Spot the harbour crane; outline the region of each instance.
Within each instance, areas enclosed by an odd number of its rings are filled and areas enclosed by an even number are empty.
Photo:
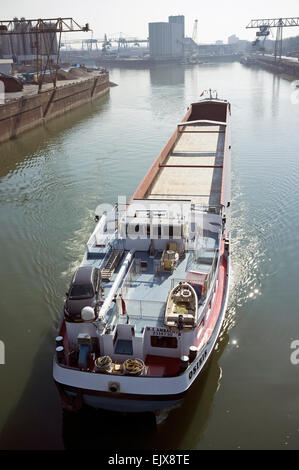
[[[61,42],[61,36],[63,32],[76,32],[81,31],[86,32],[91,31],[88,23],[81,27],[73,18],[59,18],[37,19],[21,19],[21,21],[16,18],[13,20],[0,20],[0,36],[9,36],[12,55],[14,56],[14,43],[13,38],[17,35],[30,35],[35,51],[36,72],[38,87],[38,93],[42,91],[42,86],[46,73],[50,73],[50,76],[55,89],[57,85],[57,72],[60,54]],[[53,71],[53,56],[56,56],[56,63]],[[22,28],[18,27],[22,23]],[[58,43],[57,40],[57,33],[58,35]]]
[[[84,50],[84,46],[85,44],[87,49],[90,53],[92,51],[93,47],[94,44],[96,49],[98,52],[98,40],[93,38],[93,31],[92,31],[90,39],[86,39],[82,40],[82,50]]]
[[[102,53],[106,53],[107,49],[109,49],[111,46],[111,41],[107,38],[107,34],[105,32],[104,39],[104,40],[102,44]]]
[[[288,27],[294,27],[299,26],[299,17],[290,17],[286,18],[264,19],[257,19],[251,20],[245,29],[260,29],[256,34],[257,40],[252,44],[256,45],[259,41],[260,37],[264,37],[264,43],[267,36],[269,36],[271,28],[277,28],[277,30],[274,53],[275,62],[282,57],[282,48],[283,28]]]
[[[253,41],[252,45],[255,46],[259,44],[260,43],[260,39],[262,36],[263,40],[263,41],[258,50],[262,52],[265,52],[265,42],[270,33],[270,28],[267,26],[261,26],[259,31],[256,33],[256,37],[255,41]]]

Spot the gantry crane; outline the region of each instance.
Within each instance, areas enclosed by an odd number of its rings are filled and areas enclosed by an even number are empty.
[[[40,94],[46,72],[49,71],[54,88],[57,86],[57,73],[61,43],[61,36],[63,32],[75,32],[82,31],[86,32],[90,31],[89,23],[82,27],[72,18],[51,18],[47,19],[22,19],[24,25],[25,22],[28,28],[17,28],[20,23],[19,19],[9,20],[0,20],[0,36],[9,36],[13,55],[13,43],[12,38],[16,35],[25,35],[30,34],[34,41],[34,46],[36,59],[36,71],[38,87],[38,91]],[[53,55],[57,56],[54,72],[51,64]],[[59,37],[57,44],[57,33]],[[43,60],[45,56],[47,60]]]
[[[261,30],[256,33],[257,39],[253,44],[258,42],[260,37],[264,37],[264,41],[269,34],[271,28],[277,28],[277,32],[276,37],[274,53],[275,61],[280,60],[282,55],[282,49],[283,27],[294,27],[299,26],[299,17],[290,17],[288,18],[264,19],[256,19],[252,20],[245,29],[251,29],[253,28]]]

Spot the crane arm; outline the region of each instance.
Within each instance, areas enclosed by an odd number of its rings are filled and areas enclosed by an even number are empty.
[[[48,19],[36,19],[14,20],[0,20],[0,35],[32,34],[33,32],[44,33],[54,33],[83,31],[86,32],[90,31],[89,24],[85,24],[85,26],[81,26],[72,18],[50,18]],[[15,29],[15,25],[22,23],[31,27],[26,30],[21,30],[19,31]]]
[[[265,19],[255,19],[251,20],[249,24],[247,25],[246,29],[255,28],[262,28],[260,27],[266,26],[271,28],[288,27],[292,27],[299,26],[299,17],[291,17],[287,18]]]

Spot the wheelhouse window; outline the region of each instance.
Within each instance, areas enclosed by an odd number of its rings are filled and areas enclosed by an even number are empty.
[[[94,295],[94,293],[92,285],[88,284],[87,285],[83,284],[81,285],[73,285],[70,292],[69,297],[69,299],[73,300],[78,299],[92,298]]]
[[[134,220],[126,224],[126,236],[133,238],[140,238],[147,239],[145,238],[164,239],[172,239],[179,238],[183,237],[184,229],[183,225],[178,225],[168,224],[166,220],[162,223],[157,223],[153,222],[149,224],[150,223],[140,223],[136,220]]]
[[[167,348],[177,348],[178,342],[177,344],[177,339],[176,337],[158,336],[151,336],[151,345],[152,347]]]
[[[126,224],[126,236],[129,238],[135,239],[139,238],[143,239],[147,238],[146,233],[146,229],[147,231],[146,225],[137,223],[134,220],[133,222]]]

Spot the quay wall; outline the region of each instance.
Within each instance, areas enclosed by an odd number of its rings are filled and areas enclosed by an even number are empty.
[[[0,143],[16,137],[22,133],[44,123],[49,120],[61,115],[77,107],[95,99],[109,92],[109,73],[102,73],[74,83],[59,86],[55,89],[43,91],[39,94],[31,95],[25,95],[15,100],[6,103],[0,106]]]
[[[261,56],[252,58],[246,63],[249,65],[257,65],[273,73],[278,74],[284,75],[288,77],[293,80],[299,79],[299,62],[292,61],[285,59],[277,60],[275,63],[275,59],[271,57]]]

